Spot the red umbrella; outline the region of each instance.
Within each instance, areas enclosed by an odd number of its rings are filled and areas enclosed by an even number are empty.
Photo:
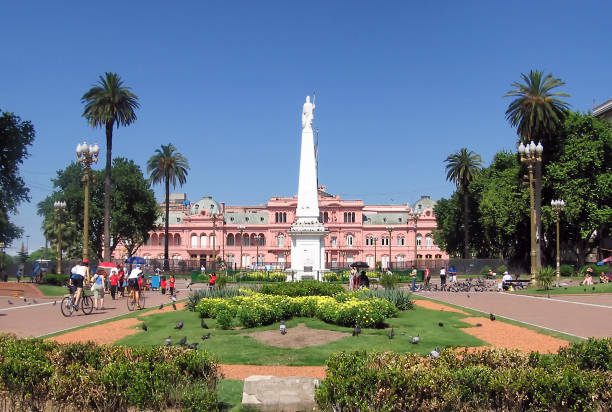
[[[97,267],[100,268],[105,268],[110,269],[115,268],[117,267],[116,263],[112,262],[100,262]]]

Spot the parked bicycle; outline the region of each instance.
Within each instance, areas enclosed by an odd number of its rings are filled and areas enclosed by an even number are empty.
[[[60,307],[61,312],[63,316],[68,317],[72,316],[77,309],[77,307],[84,313],[82,314],[88,315],[92,313],[94,306],[92,296],[85,293],[85,289],[81,292],[81,296],[79,302],[74,302],[74,290],[70,290],[70,294],[62,299]]]

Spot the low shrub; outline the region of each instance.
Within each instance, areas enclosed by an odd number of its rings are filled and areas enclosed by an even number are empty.
[[[574,275],[574,267],[571,265],[567,264],[563,264],[561,265],[560,266],[560,275],[565,277],[569,277]]]
[[[492,268],[488,265],[484,265],[480,271],[480,275],[483,277],[486,277],[491,269]]]
[[[414,303],[411,298],[411,293],[406,291],[397,289],[387,290],[371,290],[364,289],[354,293],[361,299],[376,298],[384,299],[392,303],[397,309],[402,311],[406,310],[410,310],[414,308]]]
[[[332,296],[345,290],[341,285],[315,281],[302,281],[300,282],[287,282],[276,284],[266,284],[261,286],[260,292],[264,294],[273,295],[283,295],[295,297],[300,296]]]
[[[582,277],[586,272],[587,268],[591,268],[593,271],[593,275],[594,277],[598,277],[601,272],[608,273],[611,271],[610,267],[609,265],[605,265],[599,266],[595,264],[587,264],[580,269],[579,273]]]
[[[357,324],[363,327],[379,327],[383,325],[386,318],[397,316],[398,309],[388,300],[380,298],[360,298],[342,295],[346,299],[339,300],[329,296],[304,296],[294,297],[278,295],[268,295],[257,293],[247,295],[224,299],[219,298],[203,299],[197,304],[196,308],[202,317],[216,318],[218,323],[229,326],[233,323],[235,318],[238,323],[248,328],[271,324],[278,321],[296,316],[315,317],[329,323],[345,326],[353,326]]]
[[[206,352],[189,350],[178,347],[149,347],[131,348],[116,346],[98,346],[92,343],[66,345],[34,339],[21,339],[3,334],[0,338],[0,396],[9,406],[9,410],[59,410],[69,405],[75,409],[88,411],[99,410],[219,410],[216,390],[220,375],[218,366]]]
[[[201,299],[208,298],[221,298],[238,296],[244,293],[237,287],[227,287],[223,288],[215,288],[211,290],[206,288],[194,291],[188,295],[187,308],[192,311],[194,311],[197,304]]]
[[[584,354],[591,350],[601,354],[611,350],[609,338],[599,341],[593,340],[579,344],[574,344],[557,355],[524,354],[514,351],[492,349],[474,353],[465,351],[443,350],[438,360],[414,354],[351,352],[334,353],[326,363],[327,368],[326,377],[316,391],[316,400],[321,410],[339,410],[350,411],[461,410],[488,411],[493,410],[594,410],[607,410],[612,401],[612,391],[608,388],[612,374],[609,367],[602,369],[603,364],[585,364],[575,360],[574,354]]]
[[[496,273],[498,274],[502,274],[509,269],[507,267],[506,265],[501,265],[496,268]]]
[[[400,280],[400,276],[392,273],[384,272],[380,275],[380,284],[386,289],[395,289]]]
[[[540,268],[535,277],[538,285],[546,290],[550,289],[550,288],[556,277],[555,269],[551,267],[544,267]]]
[[[68,275],[60,274],[45,274],[43,277],[43,283],[52,285],[63,286],[67,284],[69,277]]]
[[[246,271],[242,272],[235,273],[235,278],[236,282],[285,282],[287,278],[287,274],[283,272],[277,271]]]

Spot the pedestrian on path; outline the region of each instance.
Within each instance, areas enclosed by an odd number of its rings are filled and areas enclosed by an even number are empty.
[[[93,278],[93,284],[91,288],[94,294],[94,305],[97,310],[104,309],[104,279],[105,271],[97,271]]]
[[[170,295],[173,296],[174,296],[175,292],[175,284],[176,278],[175,280],[174,274],[171,274],[168,284],[169,288]]]
[[[430,271],[429,267],[426,267],[424,271],[424,285],[427,286],[429,285],[430,281]]]
[[[118,272],[116,268],[112,268],[114,269],[111,269],[111,274],[109,278],[110,288],[110,293],[113,301],[114,299],[115,301],[118,285],[118,281],[119,277],[118,276]]]
[[[444,288],[446,284],[446,269],[444,266],[440,269],[439,276],[440,274],[440,279],[441,287]]]

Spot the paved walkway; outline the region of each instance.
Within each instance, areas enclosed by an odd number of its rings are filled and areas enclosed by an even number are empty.
[[[469,293],[437,292],[418,292],[422,296],[481,311],[485,313],[492,313],[506,318],[584,338],[589,337],[612,337],[612,294],[584,295],[540,297],[493,292]]]
[[[80,311],[68,318],[63,316],[60,310],[61,297],[57,298],[27,298],[27,300],[11,297],[0,297],[0,332],[13,333],[21,337],[37,337],[83,325],[92,324],[128,313],[126,298],[120,298],[113,301],[108,293],[104,302],[105,309],[98,311],[94,310],[91,315],[83,315]],[[146,307],[156,307],[162,303],[171,304],[169,295],[162,295],[158,292],[152,291],[146,294]],[[177,280],[178,299],[186,298],[189,292],[182,280]]]

